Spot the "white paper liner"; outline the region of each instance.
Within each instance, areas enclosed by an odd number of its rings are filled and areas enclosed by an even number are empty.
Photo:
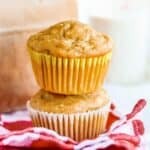
[[[40,127],[44,127],[55,131],[61,135],[70,137],[71,138],[77,141],[81,141],[85,139],[89,139],[97,137],[99,134],[105,131],[107,121],[110,105],[110,103],[106,104],[103,108],[96,110],[82,113],[68,114],[57,114],[44,112],[33,109],[30,105],[30,101],[27,102],[27,107],[29,112],[34,126]]]

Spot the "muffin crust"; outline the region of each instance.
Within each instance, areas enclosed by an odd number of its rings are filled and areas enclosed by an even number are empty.
[[[101,33],[98,33],[93,29],[87,25],[80,22],[71,20],[72,21],[67,21],[61,22],[52,26],[47,29],[40,32],[31,36],[28,41],[27,44],[29,50],[34,50],[38,52],[55,55],[55,56],[68,57],[82,57],[97,56],[102,55],[109,51],[111,51],[112,47],[112,43],[111,38]]]
[[[47,92],[43,90],[40,90],[39,92],[32,97],[30,103],[31,107],[32,107],[37,110],[46,112],[51,113],[58,113],[69,114],[86,112],[98,109],[108,104],[109,100],[108,96],[106,92],[107,91],[101,90],[99,93],[97,92],[91,94],[83,95],[73,95],[75,96],[69,95],[70,96],[54,94]]]

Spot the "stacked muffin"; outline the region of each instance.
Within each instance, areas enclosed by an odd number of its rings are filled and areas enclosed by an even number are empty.
[[[30,37],[27,43],[28,50],[31,57],[32,66],[37,83],[41,86],[41,90],[36,93],[27,104],[34,126],[42,126],[56,131],[61,135],[68,136],[78,141],[89,138],[93,138],[97,136],[105,130],[109,109],[110,101],[106,92],[102,87],[110,60],[112,51],[112,41],[108,36],[101,33],[98,33],[87,25],[84,24],[77,21],[65,21],[54,25],[45,30],[38,33]]]

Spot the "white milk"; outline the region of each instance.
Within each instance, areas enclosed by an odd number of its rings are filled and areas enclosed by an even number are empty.
[[[114,16],[110,18],[92,17],[90,18],[90,22],[91,24],[96,30],[101,31],[111,36],[114,42],[113,55],[109,73],[108,76],[108,81],[118,83],[135,83],[139,82],[143,80],[145,75],[147,52],[148,51],[146,46],[147,28],[147,16],[145,10],[143,11],[135,11],[129,10],[131,11],[126,11],[120,12],[114,11],[113,10]],[[115,14],[119,13],[121,15],[115,15]]]
[[[147,41],[148,45],[148,55],[147,68],[147,74],[146,74],[150,82],[150,16],[149,14],[149,18],[148,22],[149,20],[148,27],[149,25],[148,32],[148,37]],[[150,15],[150,11],[149,9],[149,13]]]

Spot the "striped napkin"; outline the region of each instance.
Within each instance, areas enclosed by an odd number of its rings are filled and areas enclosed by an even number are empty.
[[[144,150],[144,141],[143,137],[144,133],[144,126],[141,120],[136,118],[137,113],[138,113],[143,109],[147,102],[143,99],[140,99],[135,105],[130,113],[124,115],[118,112],[116,108],[112,103],[110,111],[107,126],[107,131],[94,139],[89,139],[79,142],[79,143],[67,137],[62,136],[58,134],[54,131],[44,128],[40,127],[32,127],[32,123],[27,110],[24,110],[10,113],[0,114],[0,150],[8,150],[31,149],[45,149],[76,150],[133,150]]]

